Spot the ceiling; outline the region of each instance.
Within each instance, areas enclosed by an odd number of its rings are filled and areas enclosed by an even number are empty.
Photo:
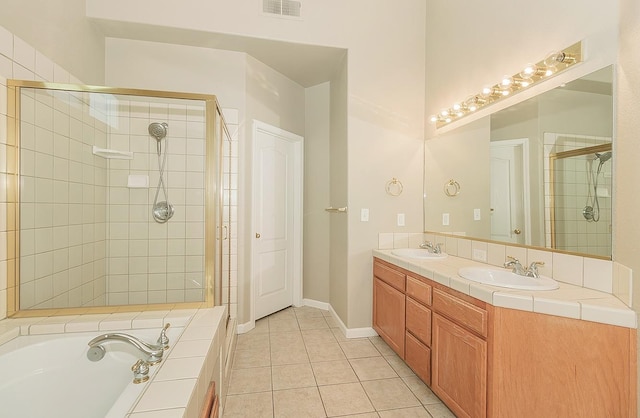
[[[105,36],[110,37],[157,42],[242,52],[248,54],[304,87],[310,87],[330,80],[333,74],[339,67],[347,49],[286,42],[241,36],[134,23],[122,22],[94,19],[99,24]]]

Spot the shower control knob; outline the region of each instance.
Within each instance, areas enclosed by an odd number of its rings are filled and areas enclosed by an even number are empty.
[[[513,232],[517,235],[521,234],[521,230],[516,228]]]

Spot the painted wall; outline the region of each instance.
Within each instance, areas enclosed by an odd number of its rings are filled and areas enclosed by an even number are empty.
[[[104,64],[104,37],[99,29],[85,18],[85,0],[67,0],[63,3],[45,0],[0,0],[0,25],[8,30],[39,51],[41,59],[47,57],[54,60],[57,64],[71,73],[80,80],[88,84],[103,84],[105,71]]]
[[[324,209],[330,204],[329,170],[330,158],[330,129],[331,125],[330,114],[331,105],[330,100],[331,83],[327,82],[305,90],[305,130],[304,191],[304,242],[303,267],[304,271],[303,296],[308,299],[328,303],[330,299],[329,270],[330,216]]]

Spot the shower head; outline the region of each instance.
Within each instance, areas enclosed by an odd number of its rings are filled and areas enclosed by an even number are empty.
[[[599,159],[600,160],[600,164],[602,164],[612,158],[612,152],[610,151],[606,151],[608,152],[599,153],[595,153],[595,159]]]
[[[161,122],[152,122],[148,127],[148,131],[150,135],[154,137],[157,141],[159,141],[166,137],[167,133],[168,124],[165,122],[159,123]]]

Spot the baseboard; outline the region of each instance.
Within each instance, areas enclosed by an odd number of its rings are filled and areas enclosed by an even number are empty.
[[[237,324],[237,333],[239,334],[243,334],[248,332],[254,329],[255,327],[255,321],[252,320],[242,324]]]
[[[330,306],[329,303],[323,302],[318,301],[310,299],[303,299],[302,302],[304,306],[307,306],[319,309],[328,311]]]
[[[363,338],[376,336],[378,335],[372,327],[354,328],[347,328],[330,304],[329,306],[329,310],[332,316],[337,323],[343,334],[347,338]]]

